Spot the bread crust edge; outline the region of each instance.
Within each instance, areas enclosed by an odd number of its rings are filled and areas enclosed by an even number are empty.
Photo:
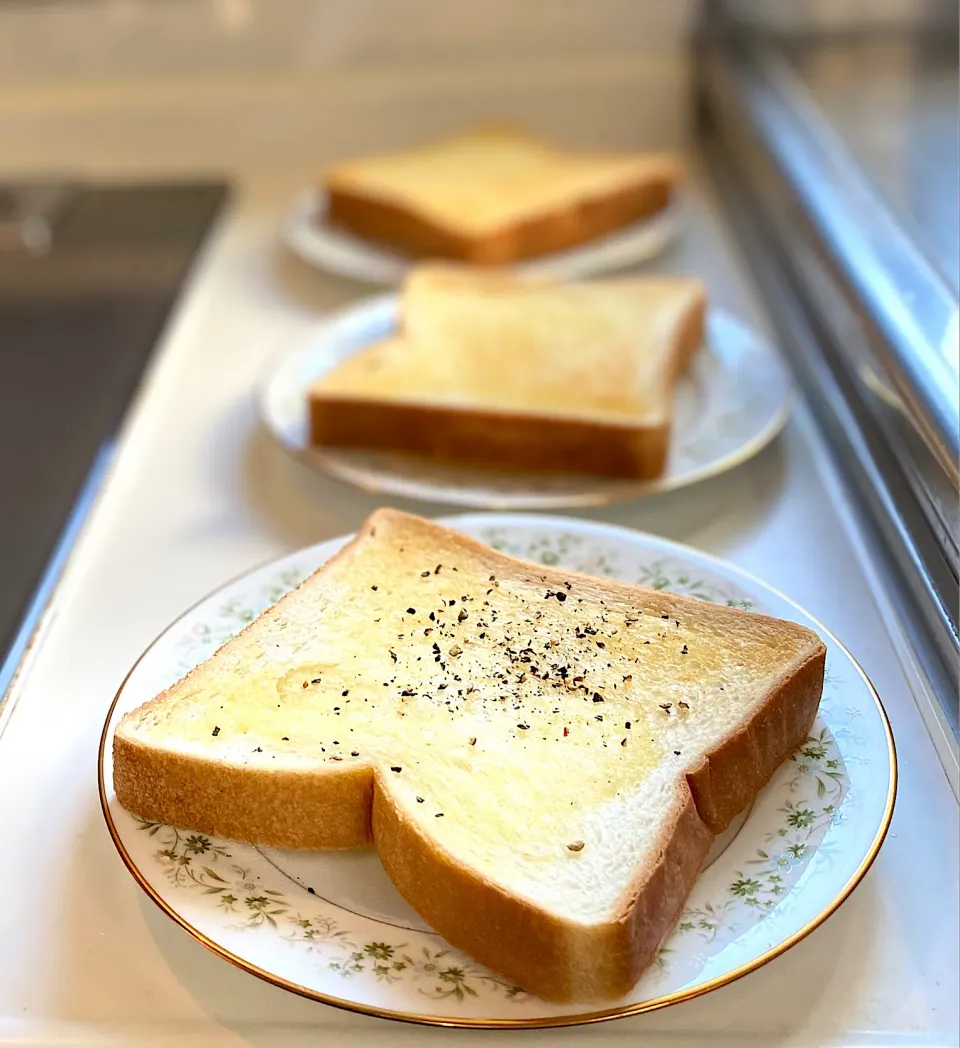
[[[615,192],[574,201],[563,207],[537,214],[491,233],[472,235],[461,233],[398,201],[349,189],[330,180],[326,185],[327,199],[326,220],[333,226],[368,240],[396,249],[411,258],[444,258],[482,266],[506,265],[578,246],[660,212],[670,205],[680,174],[666,170],[655,175],[648,175]]]

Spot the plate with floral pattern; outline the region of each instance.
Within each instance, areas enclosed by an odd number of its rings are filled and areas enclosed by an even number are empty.
[[[392,496],[484,509],[543,510],[607,504],[689,485],[733,468],[759,452],[780,432],[789,414],[792,394],[790,380],[774,349],[737,319],[719,310],[709,312],[704,343],[675,387],[673,423],[665,473],[653,481],[484,469],[433,462],[425,457],[385,450],[314,447],[310,446],[307,389],[334,366],[362,348],[395,332],[398,297],[386,294],[366,301],[313,326],[270,367],[259,386],[260,418],[281,444],[316,470],[363,489]]]
[[[564,518],[511,514],[475,514],[449,518],[443,522],[513,556],[797,621],[818,631],[828,648],[823,699],[809,738],[780,768],[752,806],[717,842],[671,936],[630,995],[605,1007],[547,1004],[478,965],[442,941],[399,896],[372,852],[297,852],[250,845],[137,818],[119,806],[112,785],[112,736],[118,720],[189,670],[335,553],[347,538],[324,542],[251,571],[206,597],[176,620],[141,656],[121,686],[104,727],[99,760],[100,797],[109,832],[136,882],[163,911],[200,942],[238,967],[306,997],[377,1016],[444,1025],[522,1027],[575,1024],[634,1014],[692,998],[736,979],[781,954],[820,925],[855,888],[878,852],[891,818],[896,786],[896,763],[890,727],[875,691],[845,648],[797,606],[755,578],[689,547],[610,525]]]
[[[326,218],[327,204],[323,189],[310,189],[299,194],[282,223],[281,238],[287,248],[308,264],[332,274],[378,285],[396,285],[401,283],[413,264],[413,260],[386,247],[331,225]],[[549,254],[511,267],[516,271],[565,279],[579,279],[623,269],[652,259],[672,243],[681,228],[681,206],[679,201],[657,214],[575,248]]]

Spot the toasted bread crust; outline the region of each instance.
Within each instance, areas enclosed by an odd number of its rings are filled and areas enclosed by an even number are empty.
[[[767,783],[782,762],[806,740],[816,715],[822,693],[825,665],[825,649],[821,649],[809,658],[773,691],[751,719],[702,760],[700,767],[687,774],[687,781],[701,819],[714,834],[720,834]]]
[[[523,415],[442,405],[369,400],[316,390],[310,394],[311,441],[312,445],[393,449],[423,455],[437,461],[493,467],[502,470],[527,470],[591,474],[632,478],[652,478],[660,475],[665,467],[669,435],[669,425],[629,425],[543,415]]]
[[[633,423],[545,414],[522,414],[449,405],[382,400],[327,391],[320,384],[309,392],[310,439],[312,445],[390,449],[423,455],[435,460],[492,467],[502,470],[528,470],[586,474],[648,480],[660,476],[666,467],[670,430],[669,421]],[[702,295],[690,306],[678,330],[663,380],[671,387],[702,343],[707,300]]]
[[[460,234],[437,223],[425,215],[390,200],[357,192],[335,184],[329,185],[326,218],[332,224],[364,238],[390,246],[413,258],[445,258],[482,266],[503,265],[574,247],[660,212],[670,203],[677,179],[666,172],[654,178],[648,176],[615,192],[601,197],[585,198],[562,209],[537,215],[491,234],[473,237]]]
[[[369,764],[294,770],[206,759],[151,745],[118,730],[114,737],[114,783],[119,803],[143,818],[255,843],[292,848],[352,848],[374,844],[386,870],[402,894],[445,938],[506,978],[553,1002],[613,999],[629,990],[672,928],[717,833],[756,796],[779,765],[805,740],[815,717],[822,687],[826,648],[821,644],[754,709],[752,716],[677,782],[674,808],[664,819],[658,862],[640,873],[622,900],[617,916],[604,924],[586,926],[562,918],[496,886],[449,856],[407,818]],[[615,599],[629,599],[639,587],[517,561],[468,538],[426,522],[416,522],[503,578],[508,571],[560,589],[566,580]],[[645,602],[671,615],[686,607],[705,620],[723,619],[730,632],[763,616],[663,593],[645,592]],[[407,517],[389,509],[372,514],[353,541],[328,562],[327,567],[373,536],[383,520]]]
[[[349,765],[341,769],[324,768],[304,771],[235,764],[185,755],[151,746],[117,732],[113,742],[114,785],[119,803],[145,820],[183,827],[216,836],[274,846],[299,849],[353,849],[372,845],[371,812],[373,800],[373,770],[371,766]]]
[[[697,877],[714,838],[700,820],[685,782],[679,784],[672,819],[665,820],[657,863],[632,890],[619,918],[601,926],[576,924],[539,909],[534,903],[510,894],[451,857],[419,831],[384,791],[375,790],[373,808],[373,831],[380,860],[399,892],[439,933],[487,967],[541,998],[554,1002],[611,1000],[629,992],[672,928]]]

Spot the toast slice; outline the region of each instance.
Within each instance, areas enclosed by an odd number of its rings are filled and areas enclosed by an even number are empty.
[[[410,256],[457,260],[479,265],[503,265],[579,245],[663,210],[668,205],[682,175],[678,158],[665,154],[574,152],[558,149],[523,132],[505,127],[485,127],[470,130],[425,146],[338,164],[324,175],[329,221],[362,237],[386,244]]]
[[[379,509],[340,553],[178,683],[121,720],[114,738],[114,781],[119,802],[143,818],[262,844],[296,848],[357,848],[373,844],[399,892],[448,942],[547,1001],[601,1001],[627,993],[670,931],[716,834],[750,803],[780,763],[807,738],[821,695],[825,650],[817,635],[798,625],[677,596],[516,561],[444,527],[396,511]]]
[[[400,334],[363,349],[327,373],[309,389],[311,442],[316,445],[378,447],[417,453],[437,459],[499,468],[585,473],[634,478],[660,476],[666,465],[674,383],[703,339],[705,296],[701,282],[689,277],[643,277],[568,284],[547,280],[430,266],[414,272],[402,291]]]

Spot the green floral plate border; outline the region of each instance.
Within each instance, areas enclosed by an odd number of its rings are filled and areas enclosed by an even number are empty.
[[[877,854],[891,819],[896,788],[896,758],[888,721],[874,689],[844,647],[787,598],[730,565],[666,540],[608,525],[563,518],[508,514],[471,514],[445,522],[512,555],[792,619],[816,628],[828,646],[827,675],[819,716],[809,739],[780,769],[733,836],[728,835],[701,876],[673,933],[630,996],[603,1010],[547,1004],[500,979],[449,947],[410,910],[388,882],[373,853],[293,853],[253,847],[135,818],[118,805],[112,787],[111,735],[119,718],[186,672],[332,555],[347,539],[332,540],[273,562],[229,583],[182,615],[144,652],[121,686],[104,727],[98,768],[102,809],[114,843],[137,882],[160,908],[209,949],[249,972],[305,996],[376,1016],[443,1025],[529,1027],[592,1022],[646,1011],[694,997],[736,979],[782,953],[822,923],[853,890]]]
[[[329,369],[363,347],[396,331],[397,295],[371,298],[317,324],[271,364],[258,387],[260,417],[278,442],[313,468],[368,491],[471,508],[510,510],[550,510],[606,504],[685,486],[729,470],[758,453],[780,432],[791,410],[791,382],[775,351],[739,320],[720,310],[709,311],[704,343],[674,392],[674,421],[666,469],[662,477],[645,481],[566,475],[484,470],[436,463],[420,457],[392,452],[310,447],[306,389]]]

